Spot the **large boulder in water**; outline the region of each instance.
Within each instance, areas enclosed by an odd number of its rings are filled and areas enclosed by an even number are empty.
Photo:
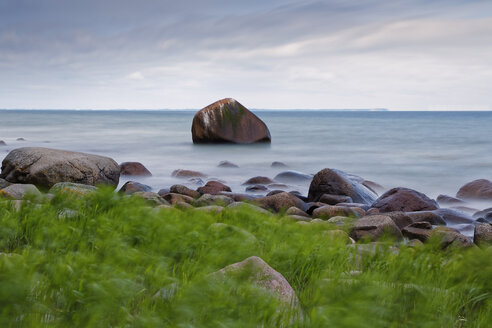
[[[403,212],[424,211],[429,210],[435,210],[439,208],[439,206],[436,201],[429,198],[422,193],[408,188],[394,188],[388,191],[378,198],[372,205],[373,208],[377,208],[380,213],[400,211]]]
[[[461,199],[492,200],[492,182],[488,180],[484,179],[479,179],[468,183],[461,187],[458,192],[456,196]]]
[[[313,202],[319,201],[320,198],[325,194],[347,196],[351,197],[352,201],[356,203],[368,204],[372,204],[377,197],[376,194],[360,183],[351,179],[349,175],[341,171],[333,169],[325,168],[317,173],[311,182],[308,195],[308,201]]]
[[[271,142],[271,136],[267,126],[263,121],[234,99],[228,98],[218,101],[204,108],[195,114],[192,125],[192,138],[194,143],[232,143],[245,144],[259,142]]]
[[[120,173],[120,167],[113,159],[102,156],[69,151],[37,147],[26,147],[16,149],[10,152],[5,158],[2,163],[2,170],[0,176],[10,182],[15,183],[33,184],[39,187],[48,189],[60,182],[71,182],[89,185],[107,184],[115,187],[118,185]]]

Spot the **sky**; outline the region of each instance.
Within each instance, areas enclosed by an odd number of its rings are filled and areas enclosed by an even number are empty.
[[[355,1],[329,0],[323,1],[269,0],[172,0],[0,0],[0,108],[13,109],[199,109],[217,100],[228,97],[235,98],[248,108],[267,109],[330,109],[387,108],[393,110],[492,110],[492,0],[369,0]]]

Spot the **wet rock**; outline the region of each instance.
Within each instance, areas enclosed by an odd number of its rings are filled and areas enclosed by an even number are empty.
[[[277,181],[287,183],[306,183],[312,180],[313,176],[308,174],[303,173],[294,171],[286,171],[278,174],[274,177],[274,180]]]
[[[20,137],[15,140],[17,141],[25,141],[27,140],[21,137]]]
[[[41,197],[42,195],[40,191],[34,185],[30,184],[12,184],[0,190],[0,197],[8,198],[15,200],[23,200],[26,196],[37,197]]]
[[[336,195],[328,194],[324,194],[319,198],[319,202],[321,202],[330,205],[335,205],[341,203],[352,203],[353,201],[351,197],[347,196]]]
[[[469,200],[492,200],[492,182],[488,180],[484,179],[479,179],[468,183],[461,187],[458,192],[456,196],[458,198]]]
[[[250,194],[246,194],[230,192],[220,192],[219,195],[221,195],[226,196],[232,199],[236,202],[249,201],[254,200],[256,197]]]
[[[190,178],[188,179],[189,183],[199,186],[203,186],[205,183],[201,178],[197,177],[193,178]]]
[[[307,197],[303,196],[299,191],[290,191],[289,193],[295,196],[304,202],[307,202],[308,201]]]
[[[183,185],[176,184],[176,185],[171,186],[169,191],[172,193],[175,193],[185,195],[193,198],[197,198],[200,197],[200,193],[197,191],[191,189]]]
[[[476,211],[478,212],[474,213],[472,217],[477,220],[481,218],[482,219],[487,222],[492,222],[492,208],[488,208],[481,211]]]
[[[288,167],[285,163],[277,161],[275,161],[271,163],[271,167],[274,168],[286,168]]]
[[[7,146],[7,144],[2,140],[0,140],[0,146]]]
[[[400,230],[405,227],[414,223],[415,221],[410,216],[403,212],[390,212],[388,213],[384,213],[385,216],[388,216],[393,220]]]
[[[221,193],[222,192],[231,192],[231,188],[228,186],[220,182],[216,181],[209,181],[202,187],[200,187],[196,190],[201,194],[209,194],[216,195]]]
[[[287,215],[294,215],[298,216],[309,217],[309,215],[307,213],[296,207],[291,207],[287,209],[286,214]]]
[[[262,185],[251,185],[247,187],[246,187],[245,191],[248,192],[263,192],[268,190],[268,188],[266,186]]]
[[[11,183],[5,180],[0,178],[0,190],[10,185]]]
[[[262,176],[258,176],[248,179],[245,183],[244,181],[243,185],[257,185],[261,184],[266,185],[274,183],[274,181],[267,177]]]
[[[465,206],[452,206],[449,208],[456,210],[473,215],[475,213],[480,210],[478,210],[478,209]]]
[[[264,208],[272,210],[278,212],[282,210],[287,209],[293,206],[299,208],[303,210],[305,207],[305,203],[295,196],[290,194],[291,193],[284,192],[273,195],[258,198],[254,200],[258,205]]]
[[[436,213],[432,211],[419,211],[417,212],[406,212],[405,214],[410,217],[413,221],[414,222],[420,222],[425,221],[430,223],[433,225],[446,225],[446,223],[442,217]]]
[[[152,176],[151,172],[142,164],[139,162],[124,162],[120,164],[120,172],[121,176]]]
[[[294,291],[285,278],[280,273],[276,271],[260,258],[255,256],[253,256],[244,260],[244,261],[232,264],[220,270],[213,274],[216,278],[220,276],[243,280],[253,284],[263,289],[287,305],[291,305],[294,306],[298,304],[298,300]]]
[[[386,189],[385,187],[375,182],[369,180],[365,180],[361,182],[363,183],[362,184],[372,191],[376,194],[378,194],[383,193]]]
[[[121,193],[128,194],[132,194],[136,192],[149,192],[153,189],[149,186],[138,182],[132,181],[128,181],[123,185],[119,191]]]
[[[285,192],[284,190],[273,190],[268,193],[267,194],[266,196],[271,196]]]
[[[119,165],[113,160],[107,157],[89,154],[53,149],[37,147],[26,147],[16,149],[10,152],[5,158],[2,163],[2,172],[0,177],[10,182],[33,184],[39,187],[48,189],[59,182],[72,182],[90,185],[106,184],[116,187],[119,181],[120,171]]]
[[[194,200],[193,205],[199,207],[214,205],[226,206],[234,202],[234,200],[229,197],[221,195],[217,195],[205,194],[196,200]]]
[[[466,204],[466,202],[460,199],[450,196],[441,194],[441,195],[438,196],[436,200],[441,205],[448,205],[446,206],[453,205],[462,205]]]
[[[342,171],[331,169],[323,169],[315,175],[310,185],[308,197],[309,201],[318,201],[323,194],[327,194],[347,196],[351,197],[354,202],[368,204],[372,204],[376,198],[376,195],[366,187],[361,184],[350,179],[348,175]]]
[[[370,205],[359,203],[348,203],[342,202],[334,205],[337,205],[335,206],[350,207],[355,207],[363,209],[365,211],[369,210],[371,208]]]
[[[488,223],[480,223],[475,226],[474,233],[474,243],[479,246],[485,246],[483,247],[491,246],[492,244],[492,225]]]
[[[189,170],[178,169],[178,170],[173,171],[172,174],[173,177],[182,178],[203,178],[207,177],[206,175],[202,173],[197,171]]]
[[[453,209],[448,209],[444,208],[446,209],[440,209],[433,211],[436,214],[443,218],[447,225],[454,224],[466,224],[473,223],[474,220],[471,215],[464,212]]]
[[[89,185],[81,184],[66,182],[62,182],[55,184],[49,191],[49,193],[67,193],[72,195],[83,196],[90,194],[96,191],[97,189],[96,187]]]
[[[365,215],[365,211],[359,208],[346,207],[338,206],[325,205],[314,210],[313,213],[313,217],[318,218],[328,219],[336,216],[340,216],[361,217]]]
[[[271,136],[266,124],[246,108],[234,99],[227,98],[218,101],[204,108],[195,114],[192,125],[192,139],[195,144],[206,143],[233,143],[244,144],[260,142],[271,142]]]
[[[467,248],[475,246],[471,240],[471,239],[457,232],[450,229],[443,229],[447,227],[438,227],[433,229],[431,234],[431,238],[438,239],[442,248],[444,249],[450,247]]]
[[[173,193],[167,193],[169,194],[161,195],[161,197],[169,203],[173,205],[175,205],[178,203],[185,203],[189,204],[193,203],[194,199],[191,197],[185,195]]]
[[[394,188],[386,192],[373,203],[371,207],[379,209],[380,213],[400,211],[403,212],[407,212],[431,210],[435,210],[439,208],[437,202],[429,198],[425,195],[412,189],[399,187],[401,188]]]
[[[416,239],[422,242],[423,242],[427,241],[430,237],[432,232],[431,229],[432,229],[432,225],[428,222],[419,222],[407,226],[402,229],[401,231],[403,235],[404,236],[410,239]]]
[[[171,188],[163,188],[159,190],[158,193],[161,197],[162,196],[166,194],[171,192],[170,189]]]
[[[134,192],[131,196],[139,197],[145,200],[151,205],[157,206],[162,205],[168,205],[170,204],[166,201],[156,193],[152,192]]]
[[[231,162],[227,161],[221,161],[218,165],[218,167],[227,168],[239,168],[239,166]]]
[[[312,215],[314,211],[315,210],[321,207],[326,206],[326,204],[325,203],[317,202],[309,202],[305,204],[306,206],[305,212],[309,214],[310,215]]]
[[[367,216],[355,221],[354,225],[350,233],[350,237],[354,238],[355,240],[366,239],[373,240],[377,240],[384,236],[397,239],[398,240],[402,239],[402,235],[400,231],[396,225],[390,217],[383,215],[375,215],[371,216]]]
[[[268,185],[268,188],[273,189],[280,189],[284,190],[289,188],[289,186],[285,184],[279,183],[273,183]]]

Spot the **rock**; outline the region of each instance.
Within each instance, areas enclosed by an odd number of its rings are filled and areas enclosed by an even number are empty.
[[[2,197],[11,199],[16,200],[22,200],[25,196],[41,197],[42,195],[40,191],[34,185],[30,184],[12,184],[0,190],[0,198]]]
[[[456,210],[469,214],[474,214],[479,211],[478,209],[465,206],[452,206],[449,208]]]
[[[440,209],[433,211],[433,212],[441,217],[445,221],[447,225],[454,224],[466,224],[475,222],[471,215],[464,212],[453,209],[449,209],[445,208],[444,209]]]
[[[227,161],[221,161],[218,165],[218,167],[229,168],[239,168],[239,166],[231,162]]]
[[[10,185],[11,183],[5,180],[0,178],[0,190]]]
[[[384,192],[386,189],[385,187],[375,182],[368,180],[363,180],[362,183],[365,186],[376,194]]]
[[[336,216],[359,217],[365,216],[365,211],[359,208],[346,207],[338,206],[325,205],[314,210],[313,213],[313,218],[320,218],[329,219]]]
[[[413,221],[414,222],[420,222],[424,221],[428,222],[433,225],[446,225],[446,223],[442,217],[436,213],[432,211],[419,211],[417,212],[406,212],[405,215],[409,216]]]
[[[492,246],[492,225],[488,223],[480,223],[475,226],[474,235],[474,243],[479,246],[485,246],[483,247]]]
[[[199,207],[213,205],[217,205],[226,206],[234,202],[231,198],[221,195],[217,195],[205,194],[196,200],[194,200],[193,205]]]
[[[285,192],[284,190],[273,190],[268,193],[267,194],[266,196],[271,196]]]
[[[299,303],[297,297],[294,291],[287,281],[280,273],[276,271],[260,258],[255,256],[252,256],[241,262],[229,265],[213,274],[216,278],[222,276],[235,279],[241,279],[253,284],[263,289],[284,303],[288,305],[296,306]]]
[[[181,201],[179,201],[174,204],[174,207],[182,210],[186,210],[189,209],[194,208],[191,204]],[[183,194],[182,196],[184,196]]]
[[[271,163],[271,167],[274,168],[286,168],[288,167],[285,163],[277,161],[275,161]]]
[[[119,191],[121,193],[128,194],[132,194],[136,192],[149,192],[153,189],[149,186],[138,182],[132,181],[128,181],[123,185]]]
[[[336,204],[336,206],[347,207],[356,207],[364,210],[365,211],[369,210],[371,208],[370,205],[359,203],[346,203],[343,202]]]
[[[258,213],[270,215],[271,213],[268,211],[258,206],[252,204],[241,202],[236,202],[229,204],[227,207],[227,209],[236,210],[246,209],[250,211],[258,212]]]
[[[426,241],[430,238],[432,231],[431,232],[432,226],[430,223],[426,222],[418,222],[405,227],[401,230],[402,234],[406,237],[410,239],[416,239],[422,242]]]
[[[290,171],[286,171],[278,174],[274,177],[274,180],[277,181],[287,183],[306,183],[312,180],[313,176],[308,174],[300,173],[302,172]]]
[[[285,218],[299,222],[300,221],[304,222],[308,222],[312,220],[310,217],[307,217],[299,215],[286,215]]]
[[[287,215],[292,215],[308,217],[310,216],[307,213],[296,207],[291,207],[287,209],[286,214]]]
[[[353,202],[352,198],[348,196],[344,196],[328,194],[323,194],[318,201],[329,205],[335,205],[341,203],[351,203]]]
[[[247,187],[246,187],[245,191],[248,192],[257,192],[268,191],[268,188],[266,186],[262,185],[251,185]]]
[[[354,226],[350,232],[350,236],[356,240],[368,238],[370,240],[377,240],[382,237],[385,236],[399,240],[402,239],[402,235],[400,231],[396,225],[390,217],[383,215],[374,215],[372,216],[367,216],[355,221]]]
[[[17,138],[16,141],[25,141],[27,140],[21,137],[19,138]]]
[[[410,216],[403,212],[390,212],[388,213],[384,213],[385,216],[388,216],[393,220],[400,230],[405,227],[414,223],[415,221]]]
[[[289,193],[295,196],[304,202],[307,202],[308,201],[307,197],[303,196],[299,191],[290,191]]]
[[[2,140],[0,140],[0,146],[7,146],[7,144]]]
[[[199,186],[203,186],[205,183],[201,178],[197,177],[193,178],[189,178],[188,181],[193,184]]]
[[[246,194],[229,192],[220,192],[219,195],[221,195],[226,196],[232,199],[236,202],[249,201],[251,201],[255,199],[255,196]]]
[[[248,179],[245,183],[244,181],[243,185],[257,185],[261,184],[266,185],[273,183],[274,183],[274,181],[267,177],[259,176]]]
[[[380,213],[379,209],[375,208],[369,208],[366,212],[367,215],[375,215]]]
[[[227,98],[216,102],[204,108],[195,114],[192,125],[192,135],[193,143],[197,144],[204,143],[231,143],[244,144],[260,142],[271,142],[271,136],[266,124],[262,121],[254,114],[234,99]]]
[[[94,186],[81,184],[66,182],[61,182],[56,184],[49,190],[49,193],[55,194],[56,193],[68,193],[73,195],[84,196],[94,192],[98,189]]]
[[[291,194],[286,192],[282,192],[274,195],[262,197],[258,198],[254,200],[258,205],[264,208],[272,210],[278,212],[284,209],[287,209],[294,206],[303,210],[305,208],[305,204],[303,201]]]
[[[376,197],[376,195],[366,187],[361,184],[350,179],[348,175],[342,171],[326,168],[317,173],[310,184],[308,197],[309,201],[318,201],[323,194],[327,194],[347,196],[351,197],[354,202],[368,204],[372,204]]]
[[[354,218],[350,218],[345,216],[335,216],[323,222],[326,222],[337,225],[338,226],[343,226],[351,224],[354,222]],[[317,218],[316,220],[318,220]]]
[[[221,192],[231,192],[231,188],[228,186],[220,182],[216,181],[209,181],[202,187],[200,187],[196,190],[201,194],[209,194],[216,195],[220,193]]]
[[[185,195],[194,198],[196,198],[200,197],[200,193],[197,191],[191,189],[183,185],[176,184],[176,185],[171,186],[169,192],[174,193]]]
[[[423,246],[423,242],[417,239],[411,239],[407,244],[407,246],[413,248],[417,248]]]
[[[161,197],[162,196],[166,194],[171,192],[170,189],[171,188],[163,188],[159,190],[158,193]]]
[[[412,189],[399,187],[401,188],[394,188],[386,192],[373,203],[371,207],[379,209],[380,213],[393,212],[399,211],[402,212],[407,212],[431,210],[435,210],[439,208],[437,202],[429,198],[425,195]]]
[[[204,212],[217,214],[222,212],[224,209],[224,207],[216,205],[207,205],[209,206],[196,207],[195,210]]]
[[[471,240],[471,239],[457,232],[447,229],[442,229],[446,227],[438,227],[431,231],[431,238],[439,240],[440,245],[444,249],[450,247],[467,248],[475,246]]]
[[[116,187],[119,181],[120,169],[118,164],[110,158],[96,155],[38,147],[26,147],[16,149],[10,152],[5,158],[2,163],[2,172],[0,176],[10,182],[17,183],[24,183],[33,184],[39,187],[48,189],[59,182],[72,182],[90,185],[106,184]]]
[[[472,217],[477,220],[481,218],[482,219],[487,222],[491,223],[492,221],[492,208],[488,208],[481,211],[476,211],[478,212],[474,213]],[[0,183],[1,185],[1,181]]]
[[[208,177],[206,175],[202,173],[197,171],[189,170],[178,169],[178,170],[173,171],[172,174],[173,177],[182,178],[204,178]]]
[[[161,195],[160,196],[169,203],[173,205],[177,204],[178,203],[185,203],[189,204],[193,203],[194,199],[191,197],[184,195],[173,193],[167,193],[169,194]]]
[[[461,187],[458,192],[456,196],[458,198],[470,200],[492,200],[492,182],[488,180],[484,179],[479,179],[468,183]]]
[[[142,164],[138,162],[124,162],[120,164],[120,175],[125,176],[152,176],[151,172]]]
[[[466,202],[460,199],[450,196],[441,194],[441,195],[438,196],[436,200],[441,205],[461,205],[466,204]]]
[[[289,188],[289,186],[285,184],[279,183],[273,183],[268,185],[268,188],[273,189],[280,189],[284,190]]]
[[[162,205],[168,205],[170,204],[166,201],[156,193],[152,192],[135,192],[131,195],[134,196],[139,197],[147,201],[149,204],[157,206]]]
[[[307,204],[306,202],[306,207],[305,212],[310,215],[312,215],[314,211],[315,210],[321,207],[326,206],[326,204],[325,203],[317,202],[308,202]]]

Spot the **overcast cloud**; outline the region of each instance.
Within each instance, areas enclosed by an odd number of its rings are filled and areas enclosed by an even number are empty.
[[[120,108],[149,109],[172,108],[200,108],[220,98],[234,97],[249,108],[371,108],[410,109],[492,109],[492,1],[457,1],[445,0],[343,1],[339,0],[313,1],[282,0],[266,1],[185,0],[177,1],[84,0],[0,0],[0,108],[84,108],[105,109]]]

